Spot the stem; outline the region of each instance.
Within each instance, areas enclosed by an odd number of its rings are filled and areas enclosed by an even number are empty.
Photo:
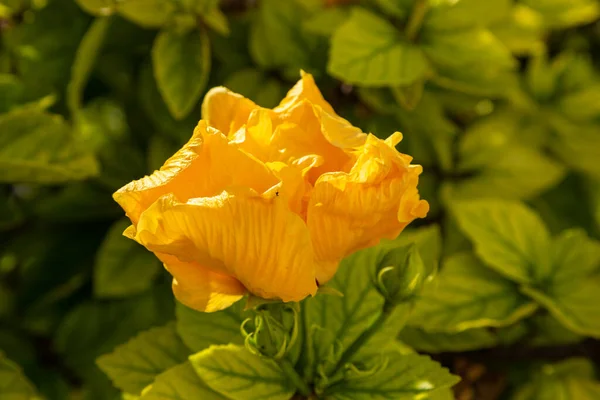
[[[282,369],[285,374],[290,380],[298,390],[301,395],[308,397],[311,395],[311,390],[306,382],[302,378],[294,368],[293,364],[286,358],[277,361],[279,365]]]
[[[428,0],[417,0],[413,8],[408,22],[405,31],[406,36],[409,41],[414,41],[419,31],[423,21],[428,9]]]
[[[382,312],[379,317],[375,320],[371,326],[361,333],[361,334],[343,353],[340,359],[333,370],[332,376],[336,374],[340,368],[342,368],[345,364],[349,362],[359,349],[382,327],[391,315],[395,307],[394,305],[385,302]]]

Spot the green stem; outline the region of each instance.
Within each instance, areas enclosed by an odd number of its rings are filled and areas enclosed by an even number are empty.
[[[310,388],[306,382],[302,378],[295,369],[289,359],[285,358],[276,361],[282,369],[285,374],[290,380],[294,385],[302,396],[309,397],[312,393]]]
[[[333,370],[333,376],[346,364],[351,361],[352,357],[354,357],[359,349],[382,327],[391,315],[395,307],[394,305],[387,303],[383,306],[383,310],[379,317],[375,320],[371,326],[361,333],[361,335],[344,351],[340,359]]]
[[[406,37],[411,41],[415,40],[420,29],[429,6],[428,0],[417,0],[413,7],[410,17],[405,30]]]

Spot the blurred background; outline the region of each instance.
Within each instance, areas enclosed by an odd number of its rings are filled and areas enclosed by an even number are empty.
[[[338,113],[363,130],[384,138],[399,130],[405,135],[398,148],[424,167],[420,185],[421,195],[431,203],[431,212],[422,225],[439,224],[443,235],[443,257],[471,246],[447,212],[447,200],[492,197],[523,200],[535,209],[554,234],[572,227],[582,228],[591,236],[600,239],[600,3],[595,0],[79,0],[0,0],[0,348],[7,358],[20,365],[42,395],[50,399],[118,399],[117,391],[95,365],[94,359],[141,331],[174,318],[169,276],[152,254],[120,235],[128,223],[110,194],[125,184],[155,170],[189,138],[200,116],[200,104],[207,89],[221,84],[265,107],[274,107],[297,80],[301,69],[313,74],[324,95]]]

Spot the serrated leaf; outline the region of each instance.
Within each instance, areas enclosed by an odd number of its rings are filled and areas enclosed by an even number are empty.
[[[0,351],[0,397],[4,400],[41,400],[42,398],[36,394],[36,390],[31,383],[25,376],[21,368],[6,357],[2,351]]]
[[[123,236],[123,232],[130,224],[129,220],[123,219],[112,225],[103,242],[99,247],[94,268],[94,294],[99,297],[107,298],[128,296],[143,292],[151,287],[154,279],[160,271],[161,265],[157,258],[151,253],[134,241]]]
[[[211,389],[232,400],[289,400],[295,392],[295,388],[277,364],[272,360],[252,354],[243,346],[230,344],[226,345],[212,346],[190,357],[190,361],[195,371]]]
[[[98,166],[94,157],[90,154],[77,147],[69,127],[61,116],[34,110],[16,110],[0,116],[0,171],[0,182],[8,183],[27,182],[53,184],[84,179],[98,174]]]
[[[156,376],[185,361],[190,352],[178,336],[173,323],[165,326],[151,329],[141,333],[126,343],[117,347],[113,352],[102,356],[97,359],[97,364],[111,379],[114,385],[126,392],[134,394],[140,394],[144,388],[153,382]]]
[[[335,384],[326,390],[327,399],[344,400],[382,400],[386,399],[407,400],[434,394],[438,390],[450,387],[457,383],[460,379],[450,374],[447,370],[426,356],[411,354],[402,355],[396,352],[387,353],[388,362],[386,368],[373,375],[362,377],[354,377]]]
[[[400,331],[399,340],[419,352],[436,353],[452,351],[453,352],[460,352],[495,347],[498,343],[498,339],[489,331],[485,329],[470,329],[460,332],[451,333],[441,332],[429,332],[417,327],[407,326]]]
[[[587,276],[600,270],[600,242],[589,237],[585,231],[581,229],[569,229],[564,231],[553,240],[552,249],[552,265],[550,270],[547,275],[555,285],[566,281],[586,279]]]
[[[564,325],[573,331],[580,334],[597,338],[600,338],[600,315],[597,310],[596,299],[600,290],[600,276],[597,275],[579,280],[572,280],[564,282],[556,283],[552,286],[541,289],[537,289],[529,287],[523,287],[521,290],[544,307],[557,319]]]
[[[169,369],[157,376],[150,388],[145,390],[139,400],[186,400],[191,399],[214,400],[226,400],[226,398],[210,389],[196,373],[190,362],[185,362]]]
[[[103,17],[105,18],[97,18],[91,25],[83,37],[75,55],[75,59],[71,68],[71,78],[67,86],[67,103],[72,116],[81,108],[83,92],[94,66],[95,61],[102,47],[105,38],[111,23],[111,18]]]
[[[461,229],[470,239],[474,244],[477,255],[489,266],[501,274],[520,283],[530,283],[542,278],[549,265],[548,253],[550,246],[550,238],[547,229],[537,215],[526,206],[518,202],[494,199],[483,199],[470,201],[458,202],[452,206],[453,213]]]
[[[511,0],[492,0],[484,2],[477,0],[434,0],[423,22],[423,30],[458,30],[468,28],[475,26],[487,26],[499,20],[502,20],[508,13],[512,5]]]
[[[600,382],[594,379],[593,366],[588,360],[574,358],[559,363],[542,365],[531,381],[527,383],[523,386],[512,396],[511,400],[556,400],[566,399],[589,400],[600,398]]]
[[[448,259],[435,280],[434,284],[426,288],[416,302],[409,324],[431,331],[458,332],[474,328],[507,326],[531,314],[537,309],[537,305],[519,292],[518,286],[485,266],[471,254],[465,253],[456,255]]]
[[[155,40],[152,50],[152,59],[155,76],[159,90],[171,114],[177,119],[181,119],[189,114],[198,101],[207,83],[211,66],[210,46],[208,37],[205,33],[194,30],[183,34],[170,30],[162,30]]]
[[[176,304],[177,326],[177,330],[184,343],[195,352],[199,352],[214,344],[243,344],[244,339],[240,331],[240,324],[253,313],[244,310],[244,302],[240,301],[222,311],[211,313],[205,313],[196,311],[185,306],[178,302]]]
[[[351,84],[360,84],[366,86],[399,86],[409,84],[425,76],[429,71],[429,65],[422,51],[416,46],[404,40],[397,29],[385,20],[365,9],[353,8],[349,19],[337,29],[331,40],[331,48],[329,61],[327,69],[330,74]]]

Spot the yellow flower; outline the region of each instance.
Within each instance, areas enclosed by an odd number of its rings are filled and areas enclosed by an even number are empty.
[[[249,293],[268,299],[298,301],[316,293],[317,287],[332,278],[341,259],[359,249],[373,245],[383,238],[395,238],[414,218],[424,218],[429,204],[419,198],[417,187],[421,166],[410,164],[412,158],[396,151],[395,146],[402,138],[397,132],[385,141],[364,133],[337,115],[321,94],[310,75],[303,73],[301,79],[275,109],[263,109],[247,99],[224,88],[214,88],[206,95],[202,108],[203,118],[198,124],[189,142],[152,175],[130,183],[116,192],[114,196],[133,223],[124,234],[154,252],[173,276],[173,289],[177,298],[189,307],[208,312],[217,311],[227,307]]]

